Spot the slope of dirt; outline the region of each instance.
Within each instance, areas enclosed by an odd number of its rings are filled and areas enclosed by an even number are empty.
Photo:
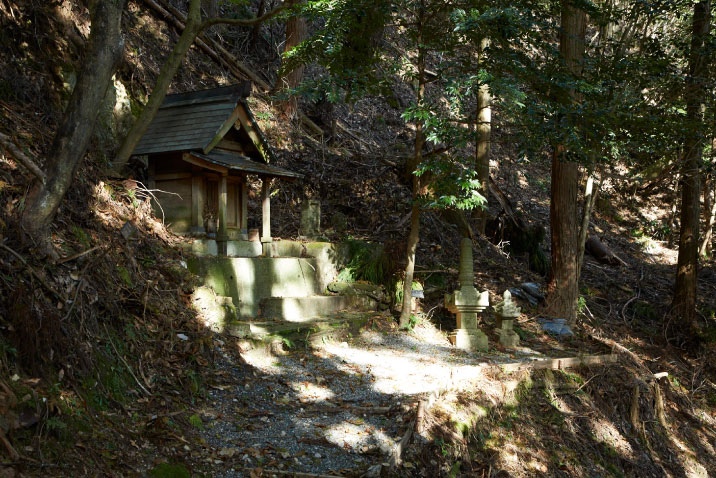
[[[0,476],[140,476],[161,463],[178,464],[193,472],[211,474],[249,466],[254,471],[263,466],[309,471],[350,469],[355,474],[381,461],[365,432],[370,426],[395,440],[406,430],[415,408],[400,409],[394,422],[353,415],[302,417],[321,435],[298,448],[292,448],[293,406],[303,392],[324,403],[348,404],[357,385],[365,390],[356,400],[376,406],[405,406],[405,391],[386,393],[374,388],[375,369],[338,354],[361,344],[327,344],[328,351],[297,351],[259,363],[241,357],[240,343],[208,332],[188,303],[195,279],[185,271],[182,241],[151,215],[148,195],[137,182],[109,180],[103,172],[117,139],[97,134],[77,181],[61,208],[53,230],[53,243],[65,260],[55,263],[38,261],[16,241],[13,220],[27,190],[30,175],[0,150],[0,196],[2,203],[0,265]],[[686,349],[672,339],[679,321],[667,320],[676,256],[660,223],[669,215],[671,193],[666,187],[643,199],[625,186],[630,178],[606,175],[593,228],[628,266],[605,266],[587,257],[581,290],[583,305],[575,337],[565,342],[542,333],[535,321],[540,309],[525,304],[518,325],[524,344],[545,353],[602,352],[615,346],[622,359],[615,367],[488,378],[484,385],[444,395],[431,410],[406,464],[395,473],[406,476],[704,476],[715,473],[713,422],[716,404],[714,356],[716,281],[713,261],[705,261],[701,273],[702,346]],[[402,258],[401,240],[407,234],[410,188],[400,177],[400,159],[410,151],[412,135],[397,110],[381,99],[367,99],[334,108],[340,127],[334,137],[312,138],[295,122],[284,121],[264,98],[254,97],[251,104],[283,166],[305,174],[306,182],[279,183],[273,204],[276,236],[296,236],[300,201],[306,196],[321,198],[326,236],[335,241],[350,236],[386,243],[398,269]],[[0,1],[0,129],[41,164],[59,120],[88,29],[88,14],[77,2]],[[128,92],[132,114],[140,109],[178,32],[139,1],[131,1],[124,22],[128,45],[117,78]],[[455,327],[454,318],[441,307],[442,292],[455,288],[458,234],[438,213],[427,211],[423,217],[418,276],[429,293],[421,314],[445,331]],[[519,162],[507,145],[496,145],[492,174],[503,191],[532,224],[548,226],[549,164]],[[478,237],[475,264],[477,287],[489,290],[493,304],[505,289],[526,281],[545,282],[528,269],[526,257],[510,254]],[[256,48],[251,47],[250,30],[216,30],[210,34],[269,81],[275,77],[282,26],[277,22],[262,28]],[[236,79],[197,49],[192,49],[170,89],[172,93],[229,84]],[[387,331],[385,354],[411,354],[417,362],[437,360],[421,340]],[[368,447],[367,455],[327,448],[325,431],[334,426],[347,432],[335,435],[352,448]],[[282,415],[275,420],[259,411],[279,407]],[[338,394],[324,390],[333,379],[341,387]],[[312,104],[302,103],[303,108],[319,122]],[[658,393],[664,400],[663,414],[655,405]],[[145,173],[137,166],[132,177],[141,181]],[[293,381],[303,372],[305,389]],[[129,222],[129,239],[119,232]],[[652,379],[658,372],[668,372],[668,378]],[[252,429],[265,433],[254,440]],[[260,207],[253,193],[252,209]],[[397,91],[409,95],[403,84]]]

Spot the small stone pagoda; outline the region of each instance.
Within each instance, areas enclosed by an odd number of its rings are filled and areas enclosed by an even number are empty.
[[[520,316],[521,310],[512,300],[511,292],[506,289],[503,295],[503,300],[494,307],[496,318],[497,332],[499,336],[499,340],[502,345],[506,347],[517,347],[519,344],[519,336],[514,330],[514,321]]]
[[[477,324],[477,314],[485,310],[489,305],[489,296],[487,291],[479,293],[474,286],[474,272],[473,265],[472,240],[468,238],[463,238],[461,244],[459,279],[460,288],[453,293],[445,295],[445,307],[457,316],[457,328],[448,336],[451,343],[457,347],[466,350],[488,350],[488,338],[479,328]]]
[[[174,232],[203,236],[215,236],[219,253],[226,255],[228,240],[248,240],[248,177],[257,177],[261,182],[262,220],[261,241],[265,246],[272,241],[270,223],[270,189],[273,178],[290,179],[302,178],[300,174],[271,165],[274,155],[251,112],[247,99],[250,93],[250,83],[246,82],[239,85],[167,96],[148,129],[133,152],[134,156],[146,156],[148,168],[148,188],[167,192],[157,194],[156,214],[161,214]]]

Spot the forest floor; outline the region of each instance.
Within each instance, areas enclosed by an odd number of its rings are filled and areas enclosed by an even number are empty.
[[[455,318],[441,307],[441,294],[455,289],[459,234],[436,210],[424,212],[416,277],[427,286],[421,321],[411,333],[396,332],[393,318],[375,317],[360,333],[310,348],[298,346],[270,355],[207,330],[188,300],[197,280],[184,269],[182,241],[152,215],[149,199],[135,181],[110,181],[103,172],[112,149],[96,138],[76,182],[62,206],[53,231],[53,242],[65,261],[53,263],[37,259],[14,239],[12,226],[30,178],[8,155],[0,157],[1,240],[0,269],[0,434],[17,455],[0,443],[0,477],[39,476],[145,476],[148,469],[183,476],[271,476],[258,469],[357,476],[387,461],[388,451],[416,419],[418,403],[443,383],[451,368],[520,359],[507,351],[493,348],[486,355],[471,355],[449,348],[443,331],[455,328]],[[716,477],[716,262],[703,260],[699,282],[700,346],[677,340],[680,323],[669,314],[677,251],[668,245],[672,182],[664,180],[646,196],[628,175],[604,177],[591,227],[627,265],[609,266],[586,257],[580,290],[580,315],[575,337],[564,341],[543,333],[535,322],[541,311],[524,303],[518,326],[525,347],[547,356],[618,353],[618,363],[567,370],[480,374],[469,387],[447,390],[435,400],[397,470],[382,472],[401,476],[554,477]],[[268,102],[258,98],[252,105],[282,165],[306,175],[306,181],[279,185],[271,208],[278,236],[295,236],[302,197],[320,198],[326,235],[335,243],[351,236],[386,244],[394,258],[400,258],[410,210],[410,186],[389,163],[409,153],[413,136],[397,110],[381,99],[361,99],[353,105],[337,105],[335,114],[346,128],[330,139],[312,138],[296,124],[281,120]],[[0,129],[42,165],[67,94],[60,72],[73,63],[53,9],[40,2],[0,2],[1,38],[8,47],[0,52]],[[125,19],[129,52],[118,74],[135,103],[145,98],[178,32],[138,1],[132,1]],[[549,161],[523,162],[509,147],[509,137],[495,134],[491,172],[496,182],[530,224],[547,227],[549,214]],[[475,242],[475,284],[496,302],[505,289],[526,281],[545,282],[529,269],[526,258],[479,236]],[[190,91],[236,80],[194,48],[172,85],[172,92]],[[257,55],[229,31],[222,32],[226,46],[269,78],[278,63],[271,40],[282,37],[279,23],[267,27],[259,44],[269,57]],[[73,21],[86,31],[87,15],[76,5]],[[251,215],[259,217],[256,190],[250,196]],[[129,240],[119,233],[127,222],[137,230]],[[410,100],[410,86],[397,84],[402,100]],[[489,215],[501,217],[493,200]]]
[[[452,377],[460,377],[459,385],[466,389],[485,379],[482,365],[534,360],[545,356],[523,347],[516,353],[501,353],[496,350],[481,354],[466,353],[451,346],[445,334],[428,321],[420,322],[410,333],[398,332],[391,316],[377,313],[359,333],[342,341],[326,341],[314,347],[301,348],[276,355],[268,354],[263,350],[251,350],[241,354],[240,362],[222,349],[217,365],[216,379],[201,415],[206,423],[202,436],[211,448],[218,451],[219,462],[212,470],[212,476],[243,476],[243,468],[271,468],[280,470],[351,476],[359,476],[375,465],[391,462],[397,445],[410,427],[419,401],[458,384]],[[414,467],[416,447],[406,449],[404,467]],[[554,350],[564,356],[570,354],[576,357],[577,351]],[[419,437],[416,442],[424,445],[427,437]]]

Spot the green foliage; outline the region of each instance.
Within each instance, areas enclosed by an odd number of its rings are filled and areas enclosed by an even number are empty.
[[[189,423],[194,427],[200,430],[204,428],[203,423],[199,415],[197,414],[193,414],[195,415],[191,415],[188,419]]]
[[[191,478],[191,474],[184,464],[176,464],[162,463],[148,471],[148,478]]]
[[[583,313],[586,307],[586,301],[585,297],[581,296],[579,296],[577,302],[577,313]]]
[[[65,437],[68,429],[68,425],[59,417],[51,417],[46,420],[45,425],[48,431],[52,433],[56,436],[60,438]]]
[[[404,285],[404,281],[399,280],[395,282],[394,289],[394,302],[396,305],[403,303]],[[421,283],[417,281],[412,281],[412,290],[423,290],[423,287]]]
[[[316,63],[323,67],[328,74],[304,85],[300,90],[304,93],[317,98],[325,98],[331,102],[343,101],[350,102],[366,94],[382,94],[390,91],[386,73],[379,65],[383,66],[379,48],[384,26],[389,17],[392,4],[386,0],[316,0],[303,4],[300,8],[302,16],[323,25],[309,40],[305,41],[286,54],[280,75],[292,70],[302,63]]]
[[[129,271],[124,267],[120,265],[117,265],[116,268],[117,273],[125,285],[130,288],[133,286],[132,280]]]
[[[348,260],[344,267],[340,272],[338,277],[338,281],[352,282],[360,280],[368,281],[380,285],[384,285],[390,282],[393,268],[391,258],[384,251],[383,245],[352,239],[348,238],[342,242],[341,247],[345,249]]]
[[[91,248],[91,241],[89,236],[82,228],[75,225],[70,226],[70,230],[77,241],[86,248]]]
[[[17,349],[8,342],[0,335],[0,366],[3,365],[7,366],[11,360],[14,361],[17,359]]]

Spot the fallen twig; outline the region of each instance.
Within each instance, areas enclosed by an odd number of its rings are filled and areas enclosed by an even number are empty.
[[[11,460],[18,460],[20,457],[19,453],[14,449],[2,430],[0,430],[0,442],[5,448]],[[5,466],[4,464],[0,464],[0,465]]]
[[[341,407],[339,406],[335,407],[331,406],[319,406],[309,409],[305,411],[309,413],[314,412],[319,412],[338,413],[348,411],[364,414],[385,414],[390,412],[394,407],[372,407],[350,406]]]
[[[318,474],[299,472],[286,471],[270,469],[262,468],[256,468],[244,467],[243,470],[250,472],[261,472],[270,475],[272,474],[279,475],[289,476],[297,478],[344,478],[343,476],[337,475],[332,475]]]
[[[0,248],[4,249],[20,260],[26,268],[45,288],[59,299],[65,304],[68,300],[58,292],[40,275],[35,271],[21,255],[9,247],[4,244],[0,244]]]
[[[125,366],[130,374],[134,379],[135,381],[145,394],[151,396],[152,394],[143,386],[134,373],[132,369],[126,361],[118,351],[113,342],[106,326],[104,323],[104,327],[107,334],[107,337],[113,349],[118,357],[122,362]]]
[[[46,174],[28,157],[16,146],[9,136],[8,136],[0,132],[0,144],[21,164],[33,174],[44,184],[46,183]]]
[[[81,252],[68,257],[62,258],[57,261],[57,264],[62,264],[79,258],[96,250],[100,248],[102,246],[96,246]]]
[[[78,297],[80,292],[84,285],[85,281],[85,274],[90,265],[96,263],[96,261],[89,261],[84,267],[81,272],[74,296],[70,305],[70,307],[62,320],[63,322],[69,318],[75,306]],[[93,250],[100,248],[102,246],[98,246],[93,248],[82,253],[83,255]],[[98,259],[105,256],[110,248],[106,248],[104,252]]]
[[[408,445],[416,426],[416,418],[409,423],[405,433],[400,442],[394,447],[392,451],[391,464],[392,467],[398,467],[402,462],[402,455]]]

